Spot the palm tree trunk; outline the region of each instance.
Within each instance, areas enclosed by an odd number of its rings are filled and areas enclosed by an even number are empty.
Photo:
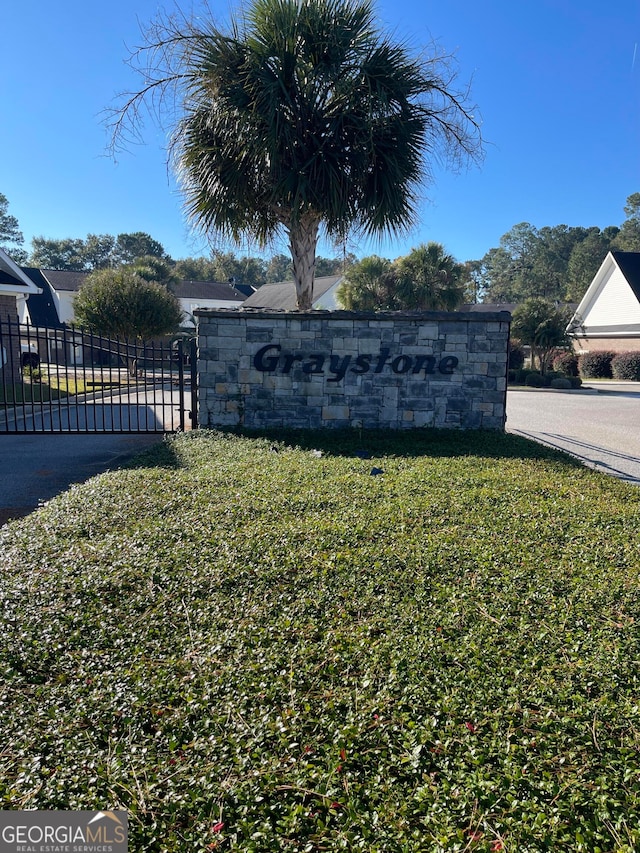
[[[302,216],[299,221],[288,226],[289,243],[291,252],[294,280],[296,288],[297,304],[298,310],[302,311],[311,310],[313,301],[313,287],[315,272],[316,250],[318,237],[319,221],[315,216],[308,214]]]

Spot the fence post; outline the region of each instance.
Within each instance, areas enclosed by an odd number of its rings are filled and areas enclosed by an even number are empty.
[[[192,338],[190,342],[190,359],[191,381],[191,407],[190,416],[192,429],[198,429],[198,375],[197,352],[197,338]]]

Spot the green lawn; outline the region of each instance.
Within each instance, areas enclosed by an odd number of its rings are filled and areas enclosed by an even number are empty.
[[[126,390],[129,385],[136,385],[137,381],[127,376],[113,379],[93,378],[88,371],[86,375],[69,376],[44,373],[40,380],[34,381],[27,378],[22,382],[9,385],[0,385],[0,404],[29,404],[46,402],[86,393],[100,393],[109,394],[122,388]]]
[[[0,805],[6,809],[128,809],[131,851],[513,851],[640,851],[640,489],[582,468],[570,458],[511,435],[428,431],[389,435],[352,432],[266,439],[201,432],[174,437],[130,469],[92,479],[0,531],[0,628]]]
[[[29,404],[47,402],[95,390],[94,385],[102,385],[102,383],[93,383],[80,377],[70,377],[45,374],[42,378],[36,381],[27,378],[22,382],[9,385],[0,385],[0,403],[15,404]]]
[[[58,382],[54,376],[49,382],[46,376],[40,381],[26,381],[9,385],[0,385],[0,404],[21,404],[29,405],[35,403],[47,402],[67,397],[85,391],[84,382],[64,379]]]

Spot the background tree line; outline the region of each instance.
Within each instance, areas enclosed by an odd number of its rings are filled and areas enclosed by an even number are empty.
[[[489,250],[481,260],[467,262],[468,275],[467,288],[475,292],[475,301],[494,302],[521,302],[528,298],[540,298],[555,302],[579,302],[608,252],[617,250],[640,252],[640,193],[632,193],[623,209],[627,217],[620,227],[612,225],[604,228],[592,227],[546,226],[539,229],[526,222],[517,224],[501,237],[499,246]]]
[[[446,253],[441,244],[431,243],[413,250],[408,256],[391,261],[373,255],[359,261],[352,252],[341,257],[316,259],[316,277],[351,272],[341,292],[345,306],[370,310],[430,307],[451,310],[463,302],[501,302],[520,303],[529,298],[539,298],[554,303],[579,302],[609,250],[640,252],[640,193],[632,193],[624,207],[626,218],[620,226],[596,227],[545,226],[540,229],[526,222],[517,224],[501,237],[499,246],[489,250],[482,259],[460,263]],[[86,238],[49,239],[44,237],[33,237],[30,252],[25,251],[17,219],[9,214],[7,197],[0,193],[0,247],[5,248],[18,263],[48,269],[92,271],[135,264],[156,270],[157,275],[144,277],[169,284],[172,280],[229,281],[258,287],[267,282],[293,280],[291,257],[280,252],[268,258],[236,255],[232,252],[214,251],[207,257],[196,257],[173,260],[160,243],[144,232],[124,233],[116,236],[88,234]]]
[[[174,261],[161,243],[145,232],[122,233],[115,236],[107,234],[89,234],[84,238],[53,239],[42,236],[34,237],[31,242],[31,251],[25,250],[23,236],[17,219],[8,212],[8,199],[0,192],[0,247],[8,251],[13,259],[21,265],[49,269],[91,272],[104,269],[114,269],[138,263],[143,259],[149,264],[163,262],[157,268],[161,275],[156,280],[166,280],[231,281],[258,287],[268,282],[286,281],[293,278],[291,257],[282,253],[277,253],[268,258],[248,256],[238,256],[234,253],[215,250],[207,257],[190,257]],[[357,260],[354,254],[346,253],[341,257],[328,258],[320,256],[316,258],[316,276],[339,275]]]

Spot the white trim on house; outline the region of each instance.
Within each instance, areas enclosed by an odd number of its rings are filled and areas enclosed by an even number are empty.
[[[0,249],[0,270],[1,270],[15,280],[15,283],[6,283],[0,282],[0,293],[18,296],[32,294],[38,294],[43,291],[36,286],[4,250]]]
[[[579,304],[568,327],[580,338],[592,338],[633,337],[640,336],[640,295],[637,281],[629,279],[628,259],[633,260],[634,266],[640,262],[640,253],[615,253],[609,252]]]

